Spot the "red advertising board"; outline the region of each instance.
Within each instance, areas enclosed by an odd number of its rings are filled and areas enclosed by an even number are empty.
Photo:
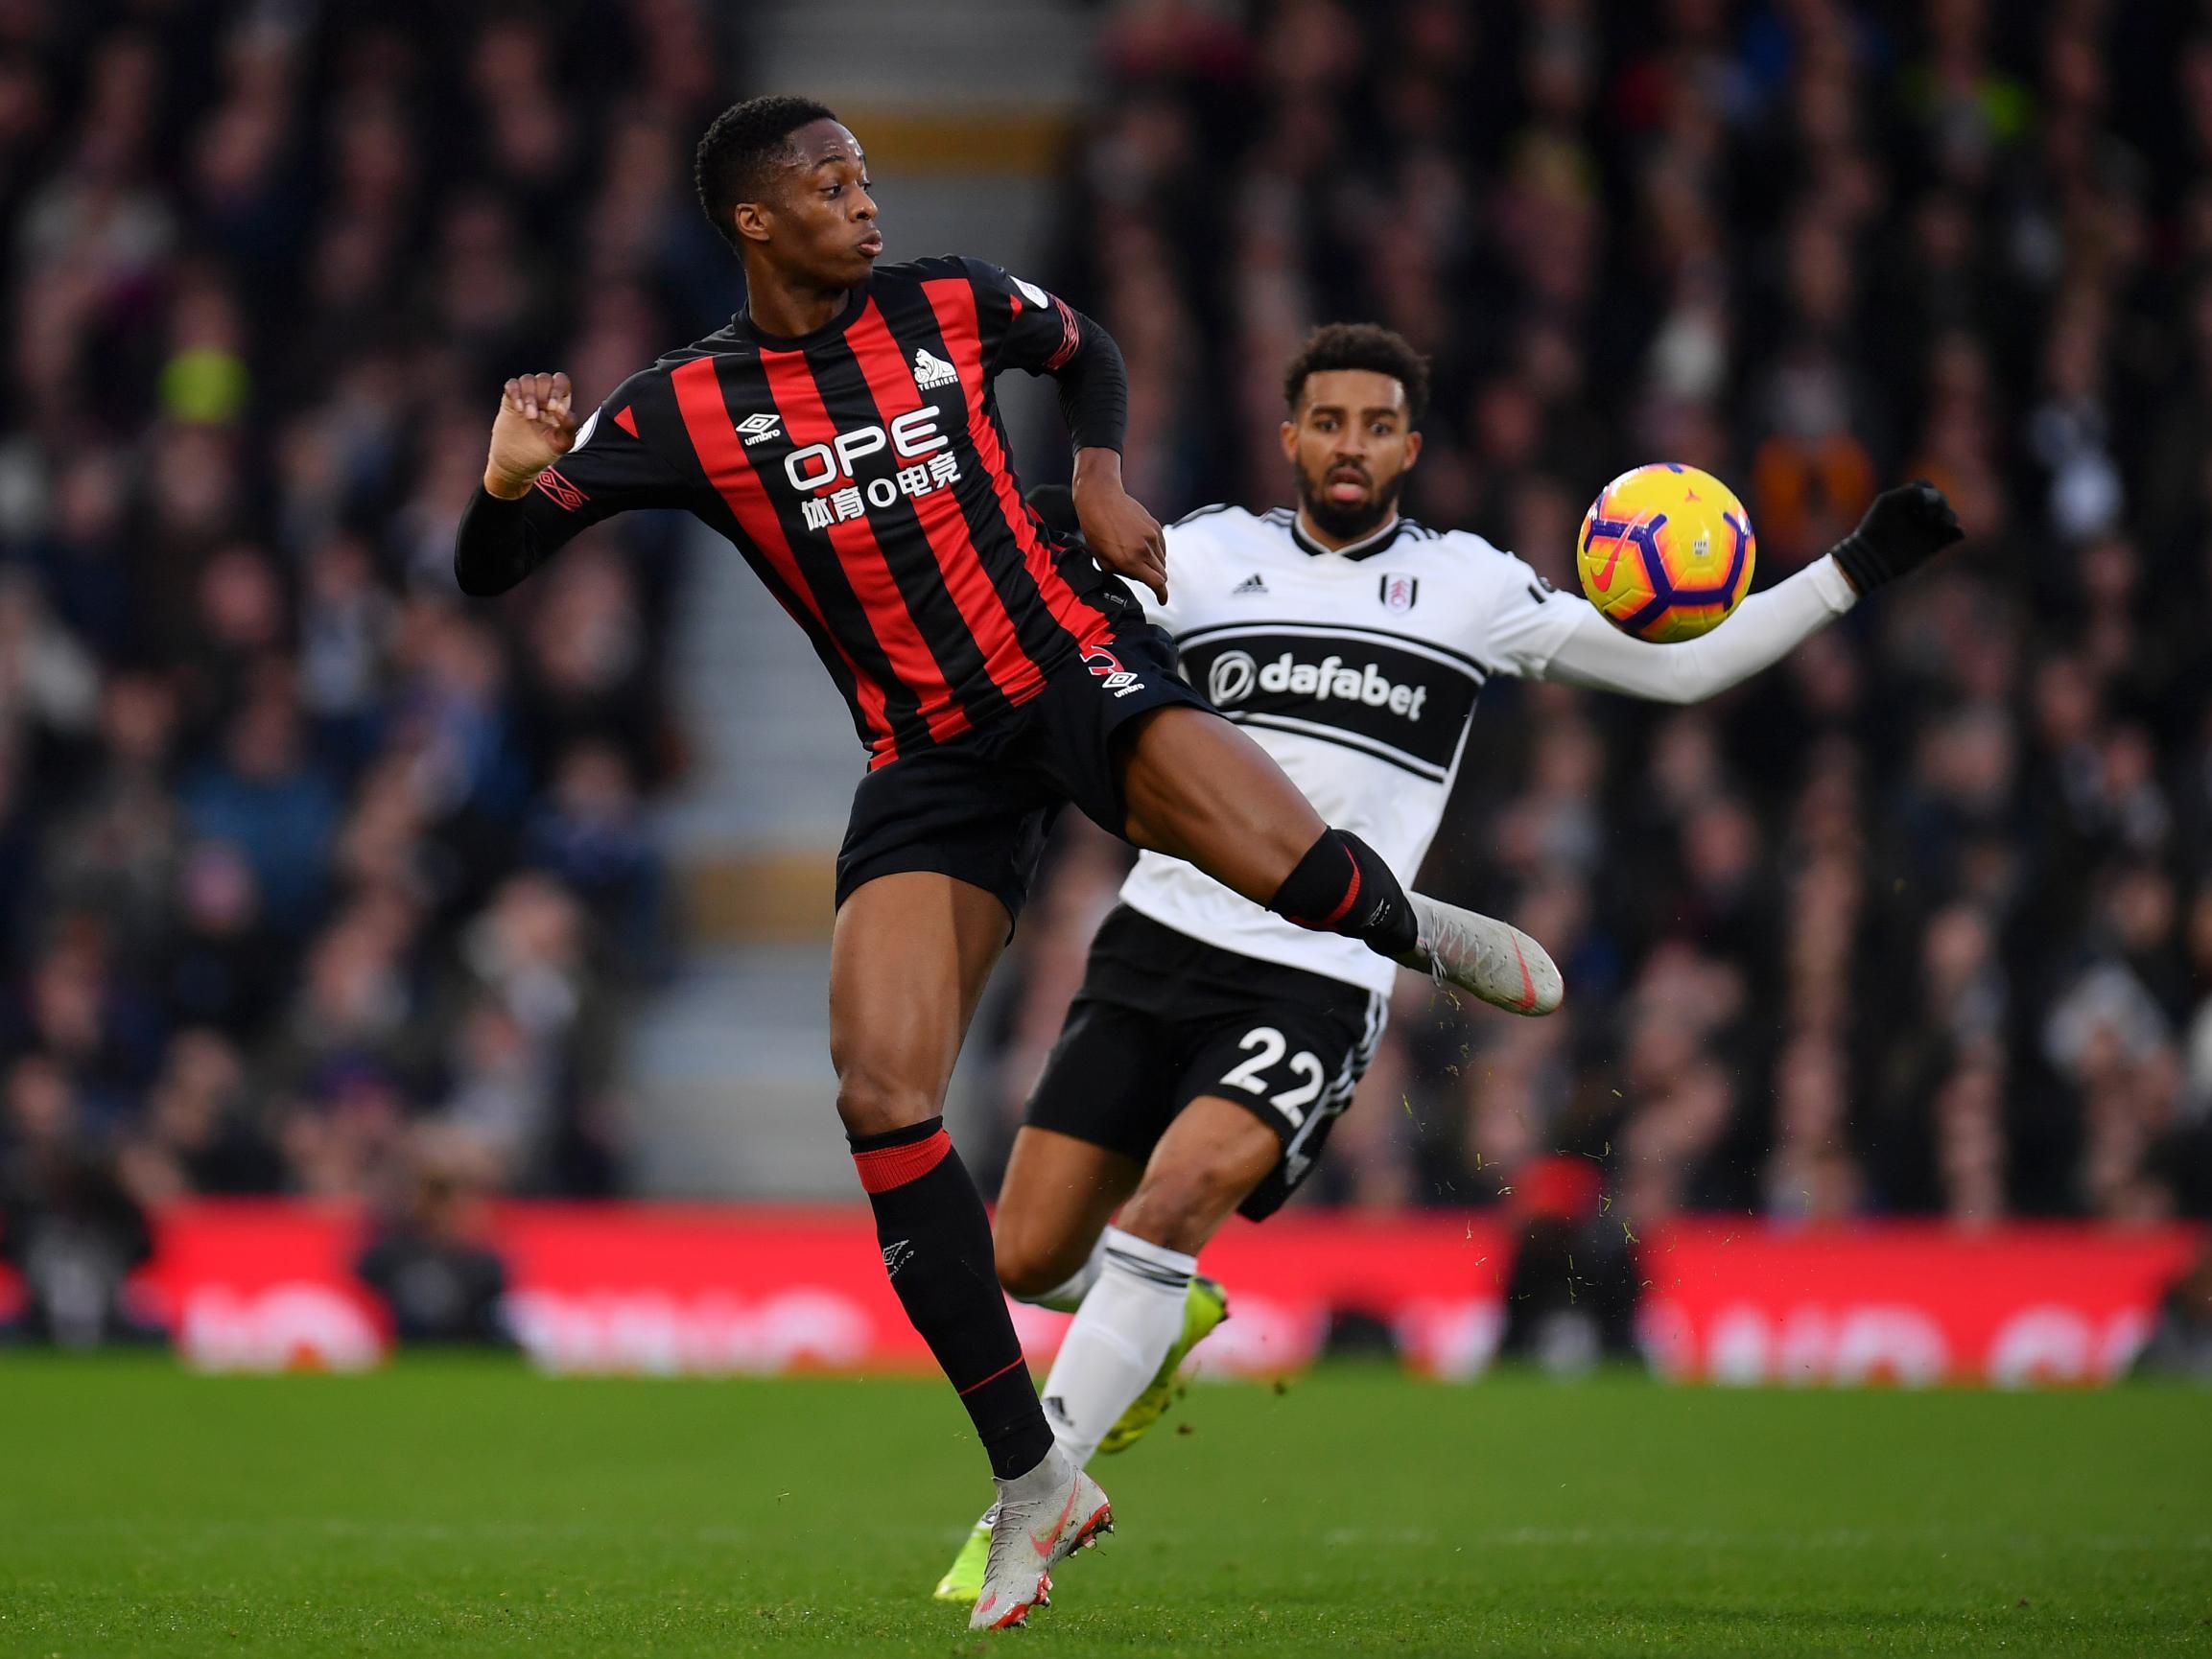
[[[2202,1244],[2196,1229],[2020,1226],[1964,1232],[1936,1223],[1795,1229],[1692,1220],[1655,1229],[1640,1242],[1642,1339],[1655,1366],[1669,1376],[1728,1382],[2083,1383],[2113,1376],[2140,1346],[2160,1290]],[[848,1208],[511,1204],[498,1212],[494,1241],[510,1267],[512,1320],[531,1357],[551,1370],[765,1373],[794,1368],[924,1368],[929,1361],[884,1280],[868,1214]],[[1427,1211],[1388,1217],[1311,1212],[1233,1227],[1207,1251],[1206,1268],[1230,1285],[1235,1315],[1201,1353],[1210,1368],[1257,1375],[1295,1368],[1319,1354],[1333,1317],[1357,1312],[1390,1329],[1406,1363],[1435,1376],[1472,1376],[1490,1364],[1503,1321],[1502,1288],[1513,1244],[1501,1222],[1485,1214]],[[260,1201],[180,1204],[158,1217],[158,1252],[141,1286],[192,1362],[216,1368],[373,1365],[387,1346],[380,1313],[350,1273],[364,1231],[359,1212],[337,1206]],[[1064,1318],[1021,1306],[1015,1316],[1034,1360],[1056,1347]]]

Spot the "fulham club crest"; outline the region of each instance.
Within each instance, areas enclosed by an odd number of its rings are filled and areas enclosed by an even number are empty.
[[[1401,573],[1385,573],[1380,577],[1379,597],[1386,610],[1400,614],[1411,611],[1416,601],[1418,591],[1418,579]]]

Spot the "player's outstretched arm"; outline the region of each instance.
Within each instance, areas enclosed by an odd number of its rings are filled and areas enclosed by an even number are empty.
[[[483,479],[461,516],[456,552],[456,577],[464,594],[494,596],[515,586],[582,530],[616,514],[638,508],[697,507],[705,487],[698,476],[682,471],[654,443],[654,410],[665,403],[666,386],[648,369],[625,381],[595,413],[578,425],[568,376],[557,373],[528,374],[506,382],[493,428]]]
[[[1542,678],[1682,705],[1711,697],[1771,666],[1853,605],[1864,593],[1912,572],[1964,535],[1955,513],[1938,489],[1923,480],[1877,496],[1857,528],[1827,554],[1773,588],[1747,597],[1725,624],[1694,640],[1665,645],[1640,641],[1613,629],[1593,607],[1584,606],[1578,622],[1543,667]]]

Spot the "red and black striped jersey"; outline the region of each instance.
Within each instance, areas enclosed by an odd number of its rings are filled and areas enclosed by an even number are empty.
[[[756,330],[745,315],[627,380],[581,427],[577,443],[526,499],[535,541],[546,548],[616,512],[643,506],[686,507],[735,544],[802,628],[847,700],[873,767],[966,732],[1036,694],[1054,670],[1100,642],[1134,607],[1084,551],[1056,542],[1024,502],[992,386],[1001,369],[1058,373],[1081,348],[1083,320],[1058,298],[980,261],[941,257],[879,268],[835,319],[809,336],[787,339]]]

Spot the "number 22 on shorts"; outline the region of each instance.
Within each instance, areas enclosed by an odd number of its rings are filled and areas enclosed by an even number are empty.
[[[1305,1081],[1268,1096],[1268,1085],[1261,1075],[1282,1061],[1289,1045],[1281,1031],[1271,1026],[1253,1027],[1237,1044],[1252,1056],[1224,1074],[1221,1082],[1255,1095],[1267,1095],[1268,1103],[1282,1112],[1296,1128],[1305,1125],[1306,1109],[1322,1094],[1326,1076],[1325,1067],[1311,1052],[1303,1050],[1289,1058],[1288,1070]]]

